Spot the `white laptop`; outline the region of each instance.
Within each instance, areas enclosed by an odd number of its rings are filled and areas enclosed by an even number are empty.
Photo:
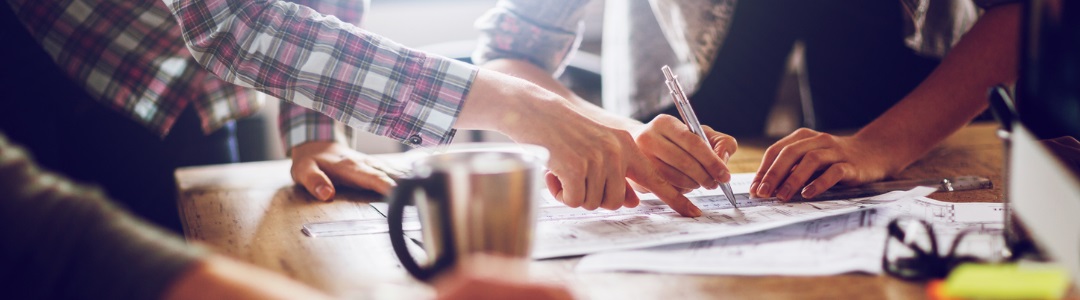
[[[1016,212],[1040,249],[1052,260],[1069,271],[1074,285],[1080,287],[1080,179],[1077,175],[1080,170],[1072,170],[1048,149],[1024,126],[1016,124],[1011,135],[1012,145],[1008,174],[1008,196]]]

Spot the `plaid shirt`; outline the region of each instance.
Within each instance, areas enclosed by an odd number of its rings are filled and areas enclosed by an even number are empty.
[[[475,67],[450,59],[413,50],[343,22],[332,16],[324,16],[307,7],[280,1],[203,0],[164,0],[179,22],[189,49],[196,60],[220,78],[237,85],[249,87],[299,105],[316,110],[349,126],[396,139],[415,146],[434,146],[450,142],[455,132],[452,128],[476,73]]]
[[[208,72],[200,72],[181,42],[180,30],[171,19],[166,8],[155,1],[106,0],[7,0],[19,19],[61,69],[94,98],[128,116],[162,136],[167,134],[178,116],[189,103],[194,105],[203,121],[202,126],[206,133],[218,128],[230,119],[251,115],[261,104],[247,89],[236,88],[214,79]]]
[[[340,123],[329,117],[320,113],[286,101],[280,101],[280,106],[278,119],[279,132],[287,153],[295,146],[312,141],[334,141],[343,142],[347,138],[353,137],[346,131],[344,135],[339,128]],[[321,13],[335,16],[342,21],[357,25],[361,24],[363,13],[367,11],[369,0],[288,0],[294,3],[307,6]]]
[[[90,95],[104,104],[130,117],[162,137],[167,134],[178,116],[188,104],[192,104],[201,118],[204,132],[216,130],[230,120],[250,115],[262,105],[262,95],[251,89],[224,82],[197,64],[183,43],[180,28],[164,3],[158,0],[137,1],[115,0],[7,0],[20,20],[59,66],[77,83],[84,87]],[[280,134],[287,149],[308,141],[341,140],[342,136],[331,117],[282,101],[279,118]],[[292,0],[298,4],[306,5],[318,11],[334,15],[342,21],[359,24],[367,5],[367,0]]]

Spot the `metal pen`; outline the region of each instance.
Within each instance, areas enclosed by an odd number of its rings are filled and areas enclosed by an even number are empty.
[[[668,65],[663,65],[662,70],[665,77],[665,83],[679,113],[691,132],[697,134],[705,142],[707,147],[711,148],[708,140],[701,126],[701,124],[693,110],[676,76]],[[732,206],[737,208],[735,199],[729,183],[720,183],[720,187]]]

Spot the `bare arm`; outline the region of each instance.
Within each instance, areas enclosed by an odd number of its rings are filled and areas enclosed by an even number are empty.
[[[996,7],[987,11],[945,58],[939,67],[906,98],[860,131],[856,136],[881,144],[888,144],[892,141],[903,141],[911,147],[902,147],[894,154],[898,157],[890,168],[891,173],[897,172],[921,157],[933,147],[969,122],[987,107],[987,90],[994,85],[1015,81],[1018,73],[1019,23],[1022,8],[1020,3]]]
[[[512,59],[497,59],[480,65],[484,68],[494,70],[529,81],[568,100],[574,109],[580,113],[608,126],[632,132],[638,131],[643,124],[637,120],[608,113],[604,109],[589,102],[574,93],[555,79],[550,73],[527,61]]]
[[[992,85],[1016,81],[1021,4],[1009,4],[994,7],[988,10],[945,58],[941,65],[908,96],[853,136],[838,136],[802,129],[777,142],[767,150],[751,188],[753,195],[764,197],[775,195],[786,201],[801,191],[803,197],[814,197],[837,183],[856,184],[879,180],[896,174],[921,157],[936,145],[969,122],[988,106],[986,92]],[[825,172],[812,182],[806,183],[814,173],[821,171]]]
[[[566,99],[574,111],[604,125],[630,133],[637,145],[667,181],[684,191],[702,186],[712,188],[718,187],[717,182],[727,182],[730,176],[723,160],[737,149],[735,139],[707,128],[706,133],[711,142],[706,144],[693,134],[676,118],[669,116],[661,116],[645,124],[629,118],[611,114],[581,98],[559,83],[555,78],[567,64],[567,59],[576,49],[578,39],[582,37],[584,12],[588,0],[500,0],[495,7],[477,21],[477,27],[481,32],[480,44],[472,59],[481,66],[530,81]],[[636,185],[642,191],[649,190]]]
[[[489,70],[480,69],[466,99],[455,127],[465,129],[484,129],[495,130],[505,134],[517,142],[537,144],[547,147],[551,153],[550,173],[547,179],[549,190],[555,198],[571,207],[616,209],[621,206],[633,207],[639,203],[626,180],[628,178],[654,192],[658,197],[684,216],[699,216],[701,211],[665,180],[654,166],[646,161],[647,157],[634,144],[633,137],[627,132],[598,122],[577,112],[568,100],[527,81]]]
[[[674,117],[663,115],[646,124],[630,118],[615,115],[583,99],[564,86],[543,69],[527,61],[512,59],[496,59],[483,64],[483,68],[498,71],[527,80],[559,95],[568,100],[572,109],[585,116],[613,128],[624,130],[633,136],[638,147],[646,154],[666,180],[677,187],[683,192],[700,187],[713,188],[718,187],[718,182],[726,182],[730,180],[730,174],[725,163],[727,157],[734,153],[737,148],[735,139],[727,135],[706,128],[706,135],[710,138],[709,147],[703,147],[700,138],[688,130],[683,123]],[[638,188],[649,192],[649,188]]]

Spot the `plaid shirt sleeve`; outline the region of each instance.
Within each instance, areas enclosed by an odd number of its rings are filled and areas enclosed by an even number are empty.
[[[308,142],[323,141],[332,141],[346,144],[351,135],[342,132],[334,119],[315,111],[281,100],[279,109],[278,122],[279,132],[286,154],[291,156],[291,149],[297,146]],[[294,3],[307,6],[320,13],[334,16],[344,22],[359,26],[362,20],[363,13],[367,11],[368,5],[368,0],[289,0]]]
[[[189,49],[195,59],[212,73],[226,81],[258,90],[281,99],[322,113],[349,126],[392,138],[413,146],[432,146],[450,143],[455,132],[452,128],[476,74],[476,68],[464,63],[410,49],[341,21],[335,17],[322,15],[307,7],[282,1],[201,0],[163,0],[177,18]]]
[[[297,105],[282,101],[280,105],[278,121],[279,121],[279,131],[286,155],[291,155],[291,151],[294,147],[308,142],[323,141],[332,141],[342,143],[346,143],[346,136],[336,126],[337,122],[333,119],[319,112]]]
[[[506,58],[528,61],[549,72],[556,75],[560,74],[568,62],[569,57],[577,47],[580,42],[584,27],[583,22],[585,7],[591,0],[500,0],[495,7],[487,12],[477,20],[476,26],[481,32],[479,46],[471,58],[478,65],[491,60]]]

